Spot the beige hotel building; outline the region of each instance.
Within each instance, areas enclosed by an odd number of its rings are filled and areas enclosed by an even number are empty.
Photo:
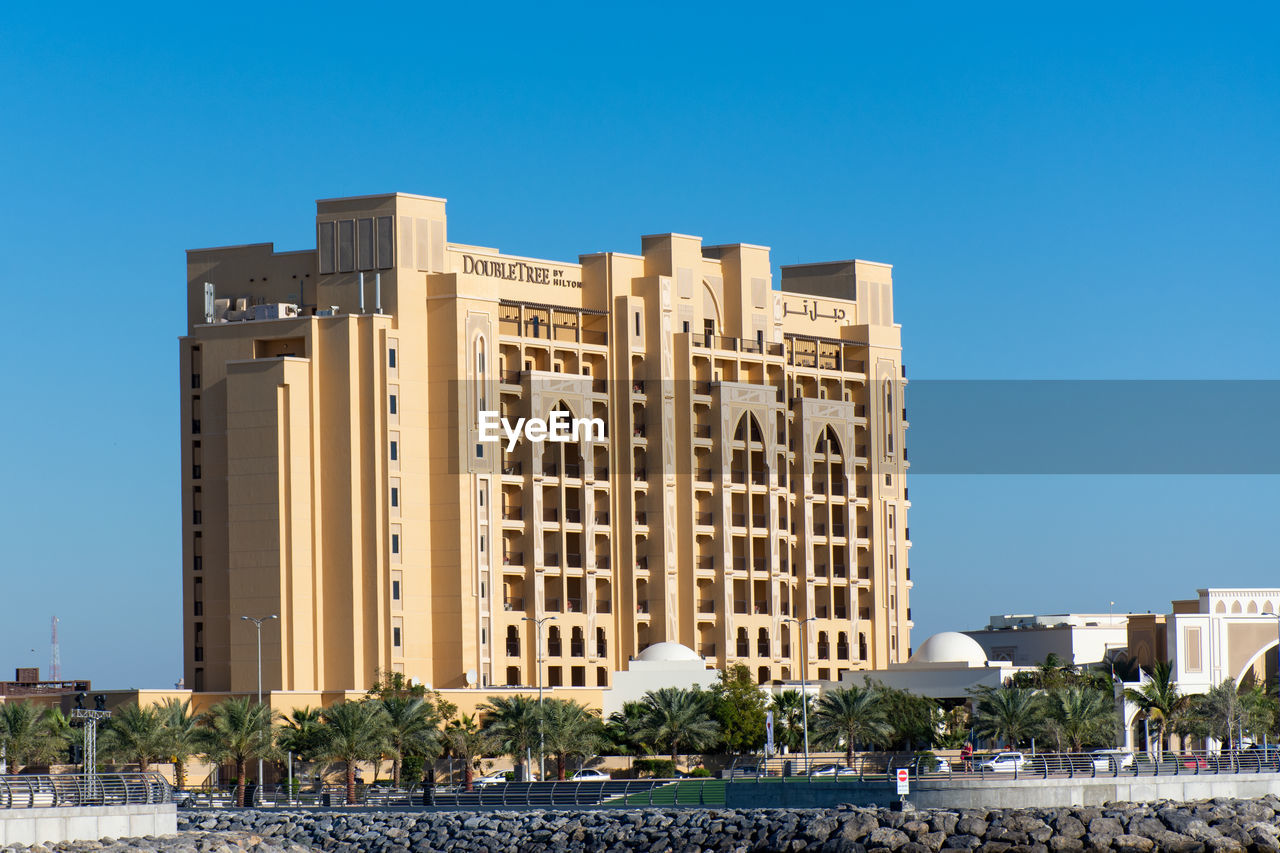
[[[662,233],[641,238],[640,253],[583,254],[576,263],[518,257],[450,240],[444,199],[390,194],[318,201],[315,249],[277,253],[269,243],[189,251],[187,335],[180,340],[185,681],[198,692],[252,692],[257,678],[255,628],[240,616],[280,615],[262,630],[265,689],[326,694],[366,689],[378,670],[400,672],[439,689],[525,685],[605,687],[647,646],[670,640],[695,650],[714,666],[743,662],[762,681],[837,678],[851,670],[883,668],[907,658],[911,625],[903,367],[889,265],[854,260],[783,267],[777,290],[767,247],[747,244],[703,245],[699,237]],[[481,411],[543,419],[556,410],[606,423],[606,441],[492,443],[480,441]]]

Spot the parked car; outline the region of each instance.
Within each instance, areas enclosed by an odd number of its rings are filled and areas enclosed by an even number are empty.
[[[600,770],[596,769],[584,768],[576,772],[571,778],[575,781],[607,781],[611,779],[611,775]]]
[[[764,771],[763,765],[753,762],[740,764],[736,764],[731,768],[730,777],[753,777],[762,775]]]
[[[947,774],[952,772],[952,766],[946,759],[936,756],[931,757],[924,757],[913,759],[912,764],[917,774]]]
[[[981,770],[987,772],[1010,772],[1022,770],[1028,760],[1022,752],[1001,752],[983,761],[977,766]]]
[[[1204,756],[1192,754],[1184,754],[1181,758],[1182,766],[1191,769],[1209,769],[1209,764]]]
[[[509,774],[506,772],[498,772],[483,776],[473,779],[473,787],[478,788],[484,788],[492,785],[505,783],[509,781]]]
[[[1132,768],[1136,757],[1132,752],[1117,748],[1101,748],[1090,751],[1095,771],[1112,773]]]
[[[813,777],[833,777],[854,776],[858,775],[857,771],[851,768],[835,764],[824,764],[812,768],[809,775]]]

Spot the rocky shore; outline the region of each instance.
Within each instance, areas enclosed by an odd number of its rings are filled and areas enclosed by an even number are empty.
[[[1280,797],[1244,801],[1221,799],[1191,803],[1110,804],[1100,807],[999,810],[890,810],[846,807],[830,810],[769,810],[684,809],[503,812],[369,812],[181,811],[177,836],[3,847],[3,853],[180,851],[184,853],[222,853],[321,850],[348,853],[404,853],[411,851],[458,851],[468,853],[523,853],[527,851],[646,851],[650,853],[702,853],[706,851],[798,851],[928,853],[949,849],[1015,853],[1026,851],[1171,851],[1177,853],[1229,850],[1280,851]]]

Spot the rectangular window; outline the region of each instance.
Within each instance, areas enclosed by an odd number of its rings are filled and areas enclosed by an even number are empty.
[[[399,487],[392,487],[390,491],[390,505],[393,507],[399,507]]]
[[[634,313],[634,333],[637,338],[641,335],[641,316],[639,310]]]
[[[374,266],[374,245],[373,222],[372,218],[362,218],[357,221],[358,251],[358,270],[372,270]]]
[[[393,265],[393,249],[394,241],[393,218],[389,216],[379,216],[376,221],[377,229],[377,269],[390,269]]]
[[[397,414],[397,395],[391,394],[389,397],[389,413],[393,415]]]
[[[388,367],[394,370],[397,366],[396,359],[396,350],[392,348],[388,350]]]
[[[318,236],[317,240],[318,252],[318,270],[320,274],[327,275],[335,272],[336,251],[335,230],[335,222],[318,222]]]
[[[478,504],[481,508],[485,506],[485,491],[482,486],[478,491]]]
[[[393,646],[397,648],[401,647],[401,627],[393,627]]]
[[[392,580],[392,600],[397,601],[401,600],[401,583],[397,580]]]
[[[393,554],[400,554],[400,534],[392,534],[391,541],[391,550]]]
[[[389,446],[389,458],[393,461],[398,460],[398,441],[392,439]]]
[[[682,325],[682,329],[684,333],[690,333],[690,321],[683,321]]]
[[[355,268],[355,220],[340,220],[338,224],[338,272],[353,272]]]
[[[1201,631],[1200,627],[1188,627],[1184,628],[1184,659],[1186,663],[1186,669],[1188,673],[1198,673],[1202,671]]]
[[[477,443],[476,448],[475,455],[477,459],[482,459],[484,455],[484,445],[481,443]]]
[[[486,537],[482,534],[479,538],[479,551],[483,554],[486,549]]]

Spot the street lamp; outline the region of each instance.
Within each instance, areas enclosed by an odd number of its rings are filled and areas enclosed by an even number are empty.
[[[540,748],[539,761],[539,781],[545,781],[545,766],[544,762],[545,744],[545,735],[543,725],[543,694],[542,671],[543,658],[542,653],[541,630],[543,623],[557,619],[553,614],[539,618],[524,616],[521,621],[529,621],[535,623],[535,637],[537,664],[537,676]]]
[[[262,664],[261,631],[263,622],[278,619],[278,614],[272,614],[268,616],[260,617],[241,616],[242,620],[254,623],[257,633],[257,703],[262,706]],[[258,761],[258,782],[255,796],[260,800],[263,783],[263,761],[261,756]]]
[[[808,702],[807,689],[807,663],[808,655],[807,650],[805,625],[809,622],[815,621],[818,617],[812,616],[802,620],[791,617],[785,617],[784,621],[792,622],[798,625],[801,637],[802,661],[801,673],[802,691],[802,720],[805,766],[805,772],[808,773],[810,769],[809,750],[809,735],[807,723],[807,706]]]

